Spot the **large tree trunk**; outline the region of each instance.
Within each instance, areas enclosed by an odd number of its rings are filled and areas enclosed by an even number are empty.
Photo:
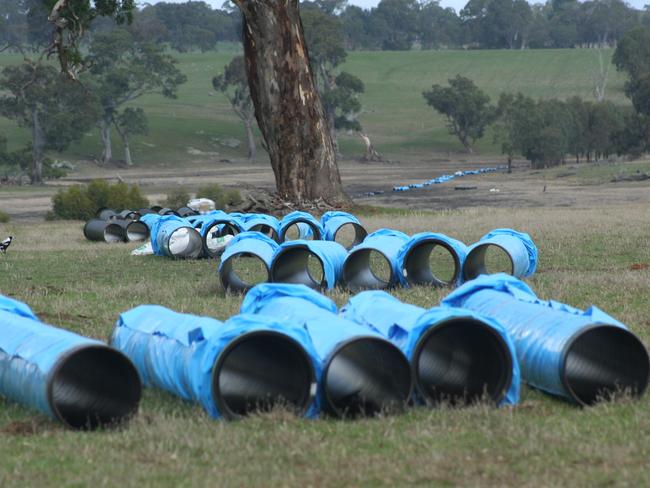
[[[235,0],[243,14],[244,46],[248,79],[258,125],[262,133],[274,173],[278,192],[284,198],[294,201],[314,200],[322,197],[329,202],[347,200],[343,191],[332,141],[310,65],[297,0],[276,1],[272,0]]]
[[[100,134],[103,147],[101,161],[104,164],[109,164],[112,160],[112,154],[111,131],[111,122],[104,119],[100,123]]]
[[[254,160],[256,156],[256,145],[253,130],[253,121],[252,117],[248,118],[245,118],[244,121],[246,132],[247,137],[248,153],[248,160]]]
[[[32,184],[42,184],[42,172],[44,155],[45,137],[40,121],[38,110],[32,107],[32,165],[30,178]]]

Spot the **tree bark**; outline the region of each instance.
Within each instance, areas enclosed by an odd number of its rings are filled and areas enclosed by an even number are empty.
[[[133,166],[133,162],[132,160],[130,148],[130,144],[128,134],[124,133],[123,132],[122,137],[124,147],[125,163],[128,166]]]
[[[248,150],[248,160],[254,160],[256,156],[256,145],[253,130],[253,122],[252,117],[244,119],[245,128],[246,130]]]
[[[30,177],[32,184],[40,184],[43,182],[42,177],[42,171],[44,155],[45,137],[40,121],[38,110],[34,107],[32,111],[32,169]]]
[[[250,91],[258,124],[264,139],[274,173],[278,192],[283,198],[297,202],[322,198],[331,202],[348,200],[343,190],[336,160],[335,151],[309,61],[297,0],[276,1],[268,0],[234,0],[243,13],[244,48]]]
[[[101,160],[103,164],[109,164],[112,160],[111,126],[111,122],[104,119],[100,122],[100,134],[103,147],[102,153]]]
[[[368,162],[373,161],[383,161],[383,157],[374,147],[369,137],[364,132],[358,132],[363,141],[366,147],[366,151],[363,160]]]

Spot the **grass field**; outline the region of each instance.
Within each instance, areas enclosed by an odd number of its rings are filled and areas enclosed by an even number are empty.
[[[421,93],[435,83],[446,83],[447,79],[459,74],[470,77],[495,100],[501,92],[519,91],[534,97],[567,97],[578,95],[586,99],[593,99],[594,73],[598,66],[597,51],[588,49],[512,51],[507,50],[455,51],[363,52],[350,52],[344,69],[360,77],[365,83],[366,91],[362,98],[364,109],[360,119],[365,129],[382,152],[394,158],[410,154],[432,154],[463,153],[460,144],[448,134],[442,118],[426,105]],[[180,67],[189,80],[179,91],[178,99],[172,100],[152,95],[138,100],[135,105],[143,107],[150,116],[150,135],[136,138],[132,149],[135,163],[153,167],[170,166],[246,156],[244,148],[232,149],[220,144],[225,139],[234,137],[244,142],[243,128],[224,98],[212,91],[211,80],[233,56],[233,49],[215,52],[179,54]],[[75,160],[92,160],[102,152],[95,128],[90,128],[81,143],[71,148],[63,157]],[[623,94],[624,77],[611,67],[606,98],[622,104],[628,103]],[[11,147],[18,147],[26,141],[29,132],[0,117],[0,132],[8,135]],[[342,150],[347,157],[354,157],[362,152],[362,146],[357,136],[341,136]],[[490,131],[475,147],[480,154],[499,154],[494,142]],[[0,66],[20,62],[20,57],[5,54],[0,56]],[[115,158],[122,158],[118,136],[113,134]],[[612,50],[605,52],[605,57],[611,57]]]
[[[297,419],[284,412],[274,412],[233,423],[213,422],[199,408],[157,391],[146,390],[138,417],[117,431],[86,433],[70,431],[19,406],[0,400],[0,486],[393,486],[416,485],[439,486],[644,486],[650,484],[650,394],[637,402],[626,399],[584,410],[524,387],[522,402],[518,407],[497,409],[484,405],[464,409],[416,410],[392,417],[351,421]],[[215,261],[177,262],[155,257],[130,257],[130,245],[107,245],[85,242],[79,222],[0,225],[0,235],[13,234],[17,239],[6,256],[0,256],[0,291],[27,302],[44,321],[101,339],[107,338],[120,312],[143,303],[158,303],[180,311],[226,318],[237,313],[242,298],[225,294],[218,284]],[[634,264],[650,263],[650,235],[647,230],[647,205],[629,204],[606,208],[476,209],[440,212],[381,211],[359,216],[370,230],[387,225],[410,233],[434,229],[471,243],[493,227],[511,226],[531,233],[540,248],[539,271],[529,282],[541,298],[553,298],[582,308],[594,303],[625,322],[646,342],[650,342],[650,322],[647,299],[650,294],[650,269],[631,270]],[[400,299],[427,307],[435,305],[446,292],[418,287],[394,292]],[[349,294],[338,290],[330,295],[341,305]]]

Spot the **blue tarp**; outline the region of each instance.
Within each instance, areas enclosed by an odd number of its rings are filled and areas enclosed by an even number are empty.
[[[252,230],[254,227],[262,225],[270,227],[274,231],[276,235],[279,235],[279,227],[280,223],[278,219],[273,216],[265,214],[240,214],[244,216],[242,225],[245,230]],[[235,213],[230,215],[236,215]]]
[[[496,229],[483,236],[478,242],[474,244],[468,249],[467,253],[468,257],[474,249],[481,245],[491,244],[499,246],[505,249],[512,258],[514,267],[514,276],[519,278],[532,276],[536,270],[538,259],[538,251],[534,242],[529,234],[506,228]]]
[[[241,313],[259,314],[269,316],[282,323],[304,328],[308,334],[314,347],[318,368],[318,387],[317,404],[322,407],[324,400],[323,383],[321,379],[322,370],[339,345],[353,338],[368,337],[383,338],[379,333],[370,330],[342,317],[337,314],[337,306],[331,299],[303,285],[283,284],[262,284],[256,286],[249,291],[245,297],[241,307]]]
[[[329,241],[320,241],[295,240],[289,241],[282,244],[277,248],[273,257],[274,263],[281,254],[292,248],[305,248],[315,255],[320,259],[323,266],[323,280],[327,289],[332,289],[338,284],[341,278],[343,265],[348,254],[347,250],[341,245],[335,242]]]
[[[384,291],[365,291],[351,297],[341,311],[342,316],[379,333],[399,347],[411,361],[414,351],[422,335],[430,329],[451,318],[470,318],[478,320],[488,325],[499,334],[510,350],[512,361],[512,381],[501,404],[515,404],[519,402],[520,386],[520,373],[517,361],[514,343],[502,325],[495,320],[478,314],[467,309],[446,307],[434,307],[428,310],[409,304],[404,303]]]
[[[423,232],[414,235],[403,245],[398,254],[397,261],[403,277],[406,263],[406,257],[413,248],[425,241],[432,239],[445,243],[451,248],[458,259],[459,271],[455,285],[462,283],[462,267],[468,250],[468,246],[462,242],[458,240],[439,233]],[[403,281],[405,285],[409,281]]]
[[[475,175],[494,172],[508,168],[505,166],[499,166],[497,167],[493,167],[481,168],[477,170],[458,171],[453,174],[447,174],[419,183],[393,187],[393,191],[399,192],[422,188],[436,184],[444,183],[457,177],[461,177],[471,175]]]
[[[492,275],[482,275],[476,279],[466,283],[454,291],[442,301],[442,305],[467,308],[499,321],[506,329],[514,341],[522,373],[522,379],[532,386],[553,394],[571,398],[564,389],[560,375],[564,353],[564,347],[577,332],[594,324],[608,324],[626,329],[623,324],[596,307],[583,311],[559,302],[540,300],[528,285],[509,275],[501,273]]]
[[[309,213],[300,211],[294,211],[284,216],[280,222],[279,227],[279,237],[282,242],[285,238],[285,233],[290,226],[297,224],[300,231],[299,239],[305,239],[309,237],[317,239],[321,239],[324,234],[324,229],[319,221]],[[312,227],[318,231],[318,235],[315,237]]]
[[[401,249],[409,240],[409,236],[400,231],[382,228],[373,232],[366,237],[363,242],[350,250],[346,262],[357,252],[364,249],[376,250],[382,253],[389,261],[391,268],[391,285],[399,284],[406,284],[406,280],[403,275],[398,258]]]
[[[56,417],[50,406],[48,399],[48,384],[50,376],[58,362],[64,355],[82,346],[105,346],[101,342],[77,335],[71,332],[42,323],[25,303],[0,295],[0,365],[0,394],[9,399],[36,409],[52,417]]]
[[[349,213],[340,211],[328,211],[322,215],[320,223],[324,229],[322,239],[330,241],[334,241],[337,230],[343,225],[351,223],[361,225],[360,221],[353,215]]]
[[[157,305],[143,305],[121,314],[113,332],[111,343],[133,361],[145,385],[160,388],[187,400],[199,403],[212,418],[220,418],[222,414],[217,407],[212,386],[212,374],[215,363],[224,349],[230,342],[244,334],[255,331],[272,331],[281,333],[299,342],[312,358],[314,354],[306,332],[302,329],[279,323],[272,318],[249,315],[236,316],[224,323],[212,318],[179,313]],[[309,414],[315,415],[315,406],[311,406]]]

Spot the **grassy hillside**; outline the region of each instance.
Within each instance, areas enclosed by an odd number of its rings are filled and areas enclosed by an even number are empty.
[[[470,77],[494,99],[502,92],[517,91],[536,97],[566,97],[578,95],[588,99],[593,97],[593,77],[598,66],[597,51],[584,49],[565,50],[361,52],[350,53],[345,69],[360,77],[367,86],[363,97],[364,111],[360,121],[382,151],[394,157],[404,154],[443,153],[461,151],[461,146],[447,133],[443,119],[425,104],[421,92],[435,83],[441,83],[458,74]],[[168,100],[158,96],[151,96],[138,100],[135,104],[144,107],[150,116],[150,135],[136,138],[133,150],[135,162],[155,166],[244,156],[244,149],[225,148],[217,139],[234,137],[244,141],[244,133],[238,120],[223,97],[212,90],[211,79],[232,57],[232,49],[222,52],[178,54],[182,69],[190,80],[180,89],[178,100]],[[66,156],[73,159],[89,159],[101,153],[96,129],[90,128],[82,143],[72,148]],[[627,103],[622,90],[624,77],[611,68],[606,97],[618,103]],[[12,148],[26,142],[27,131],[0,117],[0,130],[10,137]],[[353,156],[362,150],[356,137],[344,136],[342,140],[343,152]],[[478,153],[495,153],[499,150],[492,144],[492,137],[489,132],[477,146]],[[3,55],[0,59],[0,66],[21,61],[17,56]],[[121,149],[115,136],[115,153],[119,158]]]

